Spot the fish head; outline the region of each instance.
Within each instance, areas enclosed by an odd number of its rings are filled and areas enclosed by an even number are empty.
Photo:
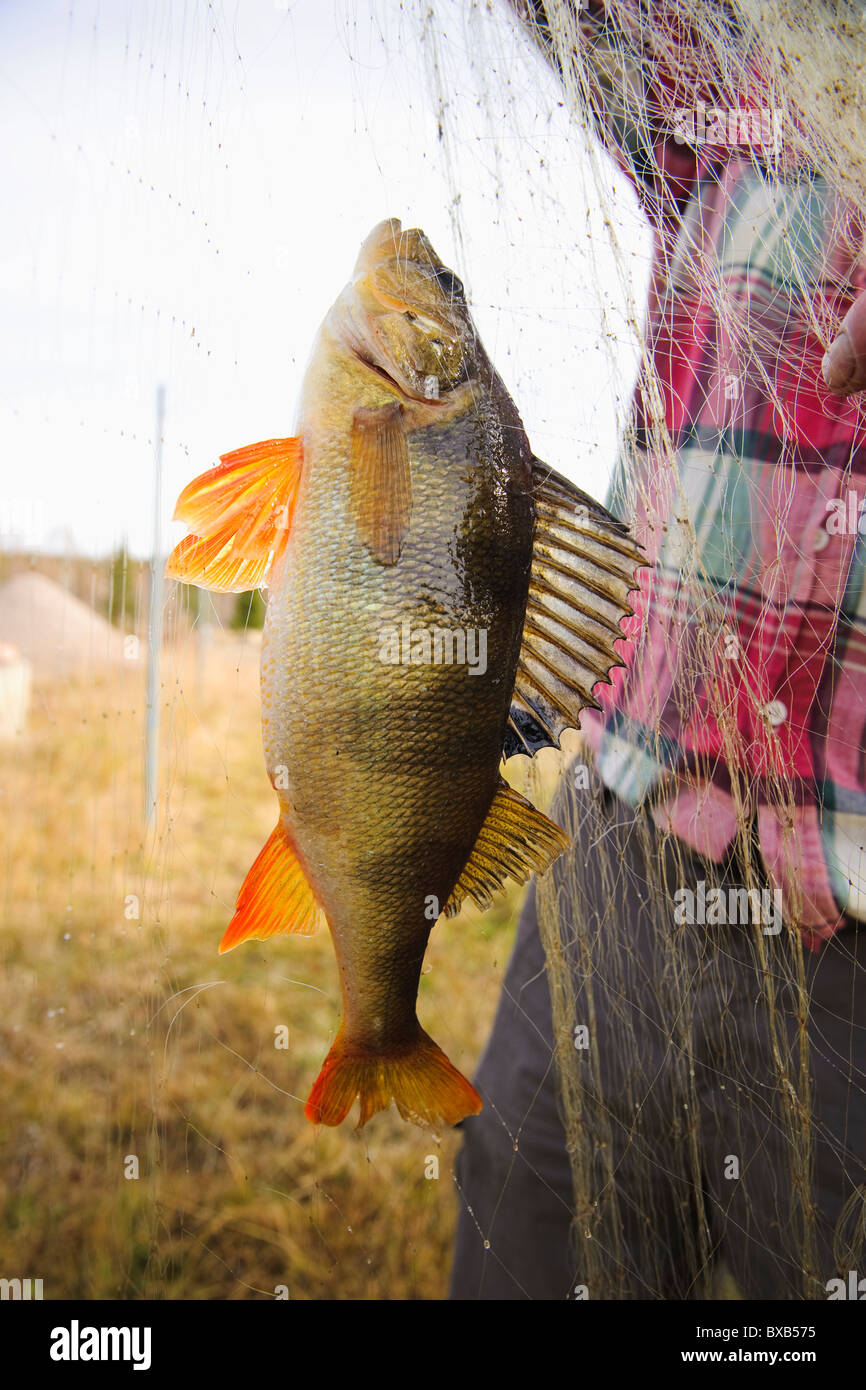
[[[364,365],[389,379],[407,397],[422,400],[437,400],[475,375],[480,350],[461,282],[443,263],[421,229],[403,230],[399,219],[389,219],[377,225],[362,245],[351,283],[347,285],[331,312],[331,325],[345,345]]]

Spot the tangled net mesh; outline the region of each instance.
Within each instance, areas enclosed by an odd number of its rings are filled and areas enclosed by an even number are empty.
[[[630,326],[643,347],[633,409],[623,431],[608,504],[632,524],[654,567],[648,599],[666,613],[666,648],[644,675],[625,676],[648,735],[642,766],[648,783],[631,828],[611,823],[593,754],[583,746],[563,772],[553,813],[591,854],[568,853],[537,887],[538,916],[550,987],[562,1114],[574,1185],[575,1269],[593,1298],[719,1296],[719,1251],[726,1220],[752,1238],[751,1252],[727,1269],[741,1290],[750,1288],[750,1260],[772,1264],[776,1290],[792,1298],[825,1298],[828,1275],[863,1266],[866,1217],[861,1155],[847,1147],[847,1125],[829,1122],[814,1086],[814,1049],[828,1068],[844,1068],[844,1035],[858,1026],[850,1015],[835,1032],[810,1015],[810,908],[798,869],[798,808],[814,801],[819,827],[826,813],[822,765],[809,783],[791,770],[790,749],[766,710],[772,695],[760,660],[737,639],[743,585],[760,608],[752,627],[771,648],[794,611],[809,629],[798,578],[817,563],[803,509],[805,428],[793,415],[807,396],[819,415],[848,410],[850,448],[827,457],[842,497],[864,469],[859,403],[839,407],[818,385],[820,362],[859,286],[866,187],[862,135],[866,17],[861,6],[750,0],[608,0],[601,18],[566,0],[535,4],[512,0],[512,17],[558,75],[591,176],[587,197],[598,202],[623,301],[629,300],[632,272],[617,234],[609,165],[594,135],[612,137],[640,195],[655,241],[655,334],[665,322],[676,352],[684,301],[700,308],[717,328],[706,406],[716,430],[684,468],[647,322],[631,302]],[[658,133],[701,107],[752,116],[726,134],[750,169],[730,186],[724,168],[687,197],[652,156]],[[785,924],[778,936],[753,923],[732,950],[730,934],[675,919],[676,892],[702,875],[707,895],[730,886],[731,863],[749,894],[781,890]],[[753,383],[772,408],[778,443],[769,486],[761,498],[747,496],[741,461],[747,425],[740,400],[743,382]],[[664,816],[672,788],[705,815],[720,784],[733,842],[719,861],[693,854]],[[866,882],[857,819],[835,838],[830,872],[837,904],[857,914]],[[832,1233],[822,1228],[814,1193],[814,1155],[818,1144],[831,1146],[845,1196]],[[706,213],[724,215],[729,189],[749,200],[751,249],[731,238],[712,245],[705,234]],[[862,539],[825,596],[839,626],[852,623],[862,579]],[[687,730],[698,719],[719,732],[714,746],[671,762],[668,670],[676,724]],[[667,924],[639,948],[619,914],[626,875],[652,918]],[[748,1183],[710,1183],[707,1170],[731,1158],[771,1169],[755,1211]],[[765,231],[780,293],[762,303],[741,263],[762,255]],[[772,543],[757,577],[743,537],[761,522]],[[839,674],[832,634],[824,643],[821,699],[828,701]],[[758,823],[776,826],[780,851],[770,869],[761,854]],[[744,962],[757,985],[753,998],[737,999]],[[813,489],[806,508],[811,523],[823,520],[823,497]],[[441,52],[433,46],[433,84],[445,89]],[[708,1053],[700,1022],[712,1014],[718,1021]],[[847,1106],[863,1107],[862,1089],[849,1080]],[[714,495],[717,517],[708,531],[704,506]],[[503,146],[516,134],[505,126],[490,137]],[[662,1163],[652,1135],[670,1135]],[[663,1035],[664,1062],[645,1048]],[[497,65],[482,40],[479,61]],[[607,744],[608,769],[619,755]]]

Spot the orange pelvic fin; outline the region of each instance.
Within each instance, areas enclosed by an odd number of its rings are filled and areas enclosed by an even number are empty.
[[[263,441],[223,455],[219,465],[190,482],[180,495],[173,518],[186,522],[192,533],[174,549],[167,564],[166,575],[206,588],[227,592],[239,592],[264,585],[275,560],[283,551],[290,533],[302,467],[302,450],[300,437]]]
[[[400,1049],[381,1054],[354,1047],[345,1040],[341,1028],[309,1096],[305,1109],[306,1118],[315,1124],[338,1125],[346,1118],[356,1098],[360,1097],[359,1128],[393,1099],[402,1118],[421,1125],[454,1124],[468,1115],[478,1113],[483,1105],[480,1096],[427,1034],[419,1026],[417,1038]]]
[[[219,947],[221,955],[247,939],[266,939],[275,935],[291,933],[309,935],[327,921],[310,888],[287,831],[280,821],[246,875],[238,896],[236,913],[226,930]]]
[[[351,504],[359,534],[379,563],[389,566],[396,563],[411,519],[412,498],[408,447],[401,405],[395,402],[379,408],[360,407],[354,414],[352,434],[351,477]]]

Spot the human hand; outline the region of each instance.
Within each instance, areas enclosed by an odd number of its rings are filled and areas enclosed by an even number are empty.
[[[859,294],[843,320],[839,332],[822,360],[822,375],[827,386],[837,394],[848,395],[866,388],[866,292]]]

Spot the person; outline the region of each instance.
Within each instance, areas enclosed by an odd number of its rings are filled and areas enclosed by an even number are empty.
[[[672,113],[732,106],[731,77],[671,0],[652,6],[652,26],[637,0],[558,7],[554,26],[542,0],[509,0],[565,82],[563,23],[570,23],[596,131],[632,180],[655,235],[643,364],[608,504],[630,522],[649,559],[627,635],[626,666],[594,691],[603,708],[581,718],[585,751],[565,779],[554,813],[574,836],[574,846],[527,896],[491,1036],[474,1079],[484,1110],[465,1122],[455,1176],[460,1202],[450,1295],[453,1299],[697,1298],[718,1295],[720,1269],[745,1298],[827,1298],[851,1269],[866,1272],[866,878],[861,858],[866,840],[866,551],[857,525],[866,488],[866,452],[858,391],[866,387],[866,310],[862,222],[818,170],[759,141],[749,147],[685,138]],[[718,22],[749,86],[734,105],[761,107],[760,70],[729,7],[718,1]]]
[[[838,332],[822,362],[822,374],[827,385],[834,391],[842,395],[847,395],[866,389],[866,294],[860,293],[844,317]]]

